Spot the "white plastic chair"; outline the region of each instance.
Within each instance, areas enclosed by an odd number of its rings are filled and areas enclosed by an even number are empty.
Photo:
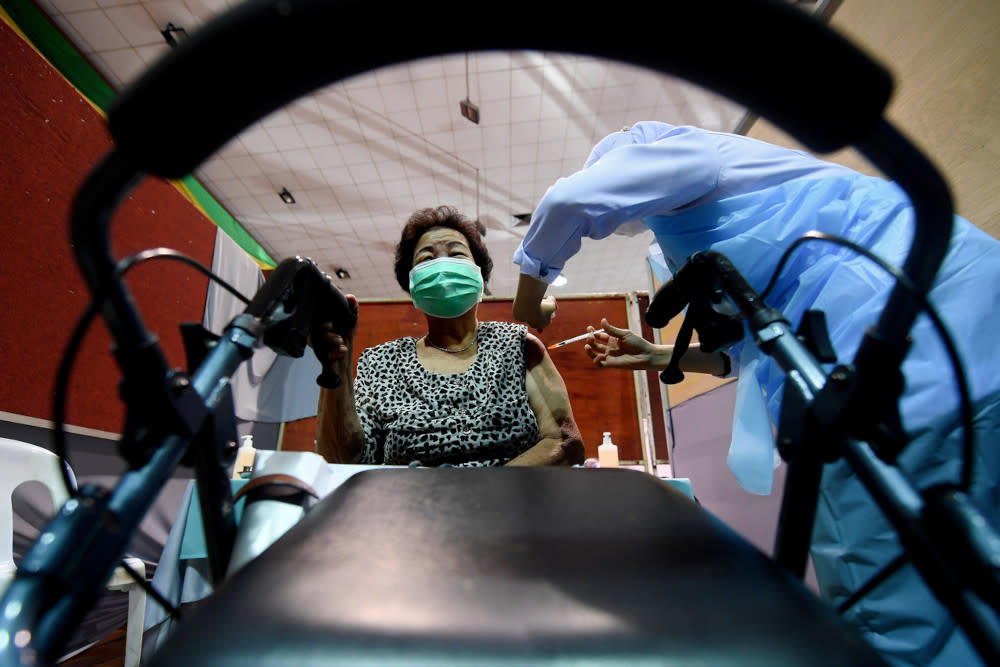
[[[57,512],[69,498],[60,470],[60,460],[55,454],[44,448],[32,444],[0,437],[0,593],[4,592],[17,571],[13,559],[13,515],[12,496],[16,488],[24,482],[36,481],[45,485],[50,491]],[[145,589],[134,581],[123,567],[117,566],[107,585],[108,590],[127,590],[129,594],[128,616],[126,630],[126,644],[125,667],[133,667],[139,665],[141,657],[141,648],[146,599]],[[145,577],[145,564],[141,559],[129,557],[124,561],[141,576]]]

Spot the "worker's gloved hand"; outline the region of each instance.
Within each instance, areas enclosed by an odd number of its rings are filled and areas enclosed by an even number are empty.
[[[590,325],[587,330],[594,334],[594,338],[585,345],[585,350],[597,368],[613,368],[633,370],[653,370],[655,364],[669,362],[669,352],[666,346],[657,346],[628,330],[610,325],[607,319],[602,319],[602,330],[596,330]],[[666,352],[666,362],[659,358]]]

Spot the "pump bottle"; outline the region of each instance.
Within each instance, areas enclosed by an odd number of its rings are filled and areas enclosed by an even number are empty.
[[[598,448],[598,457],[601,468],[611,468],[618,467],[619,464],[618,449],[616,445],[612,443],[610,432],[603,432],[603,443]]]
[[[238,449],[235,463],[233,468],[232,479],[237,480],[242,479],[244,474],[248,475],[252,472],[255,460],[256,451],[253,445],[253,435],[244,435],[242,438],[242,444]]]

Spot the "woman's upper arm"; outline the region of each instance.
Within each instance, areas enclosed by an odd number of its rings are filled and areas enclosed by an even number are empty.
[[[559,437],[564,423],[573,423],[572,411],[566,386],[561,376],[547,352],[543,343],[531,333],[527,333],[525,338],[526,388],[529,402],[536,416],[543,437]]]

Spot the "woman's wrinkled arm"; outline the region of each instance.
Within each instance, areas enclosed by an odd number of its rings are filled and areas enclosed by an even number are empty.
[[[310,342],[318,359],[336,373],[342,381],[337,388],[322,388],[319,395],[317,421],[316,451],[331,463],[354,463],[360,460],[364,450],[364,432],[355,407],[355,384],[352,380],[352,369],[354,329],[342,335],[332,332],[332,324],[328,324],[322,337]],[[357,299],[352,295],[346,295],[350,307],[358,313]]]
[[[512,460],[506,465],[566,465],[581,464],[584,459],[584,445],[574,418],[565,383],[548,354],[543,343],[529,332],[525,339],[525,357],[527,369],[525,380],[528,399],[537,421],[541,439],[531,448]]]
[[[348,375],[342,382],[341,386],[335,389],[321,389],[318,406],[316,450],[328,463],[355,463],[360,462],[364,449],[364,433],[355,408],[353,384]]]

